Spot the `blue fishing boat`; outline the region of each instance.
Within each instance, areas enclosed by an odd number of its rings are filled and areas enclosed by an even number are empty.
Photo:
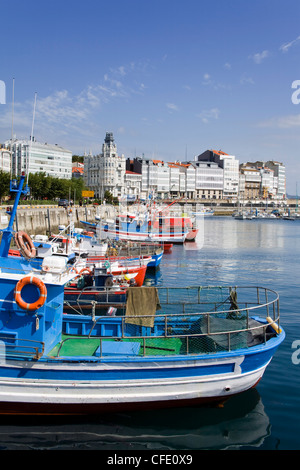
[[[113,410],[187,405],[215,400],[220,401],[255,386],[260,379],[285,335],[280,325],[278,295],[270,289],[259,287],[196,287],[176,288],[130,287],[127,292],[125,315],[110,315],[111,308],[102,315],[75,315],[63,313],[64,287],[76,274],[63,258],[52,256],[52,261],[38,269],[33,266],[34,253],[30,241],[26,239],[27,249],[26,256],[7,256],[13,235],[13,221],[16,214],[19,197],[23,192],[24,177],[20,178],[19,185],[11,187],[16,193],[15,202],[8,227],[3,231],[0,249],[0,337],[1,353],[0,376],[0,412],[7,414],[81,414],[105,412]]]

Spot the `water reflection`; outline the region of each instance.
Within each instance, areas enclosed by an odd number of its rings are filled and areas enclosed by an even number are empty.
[[[259,447],[270,433],[270,424],[260,397],[256,389],[251,389],[238,396],[230,398],[222,407],[199,407],[113,414],[92,419],[78,418],[55,418],[55,422],[49,418],[39,422],[39,418],[32,419],[30,426],[27,419],[20,419],[13,425],[11,417],[7,426],[3,423],[0,427],[0,434],[1,448],[10,450],[21,449],[69,449],[76,450],[80,449],[99,450],[164,450],[225,449],[247,447]],[[26,432],[21,432],[24,423]]]
[[[225,250],[248,249],[273,249],[278,248],[282,249],[287,241],[286,236],[287,230],[291,235],[297,233],[299,236],[300,228],[298,221],[292,222],[288,221],[267,219],[268,220],[236,220],[230,217],[221,217],[219,218],[211,218],[206,220],[204,226],[204,249],[214,247]]]

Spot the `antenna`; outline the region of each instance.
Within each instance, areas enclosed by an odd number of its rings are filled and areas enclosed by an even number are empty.
[[[29,151],[29,155],[27,155],[27,183],[28,185],[29,171],[29,162],[31,154],[31,146],[33,139],[34,123],[35,117],[36,101],[37,93],[35,92],[34,106],[33,113],[32,127],[31,131],[30,142]]]
[[[13,77],[13,81],[12,98],[12,120],[11,137],[11,149],[10,147],[11,153],[10,170],[10,176],[12,179],[12,154],[13,136],[13,130],[14,112],[14,79]]]

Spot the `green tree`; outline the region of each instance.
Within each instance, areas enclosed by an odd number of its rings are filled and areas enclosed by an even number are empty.
[[[10,175],[9,173],[2,170],[0,170],[0,199],[2,203],[2,199],[6,196],[9,195],[10,181]]]
[[[72,158],[72,162],[78,162],[83,163],[84,161],[84,156],[73,155]]]
[[[31,195],[33,198],[38,200],[43,199],[44,191],[44,189],[47,183],[46,182],[46,176],[45,172],[40,172],[38,173],[31,173],[29,174],[28,183],[30,190]]]
[[[104,194],[104,199],[105,199],[107,203],[112,204],[114,199],[112,193],[110,191],[106,190]]]

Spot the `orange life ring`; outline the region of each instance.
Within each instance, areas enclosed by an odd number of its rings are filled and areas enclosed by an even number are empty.
[[[32,311],[38,309],[43,306],[46,300],[47,296],[47,290],[45,285],[43,281],[32,275],[26,276],[19,280],[15,287],[14,294],[15,300],[17,304],[20,308]],[[29,284],[33,284],[39,289],[40,295],[39,299],[31,304],[24,301],[21,296],[21,292],[24,286]]]
[[[18,231],[20,232],[16,232],[14,238],[17,245],[24,257],[31,258],[35,258],[36,254],[36,249],[34,246],[33,242],[30,237],[27,233],[23,231]]]
[[[85,273],[90,274],[92,273],[92,269],[87,267],[83,268],[79,271],[79,274],[81,274]]]

